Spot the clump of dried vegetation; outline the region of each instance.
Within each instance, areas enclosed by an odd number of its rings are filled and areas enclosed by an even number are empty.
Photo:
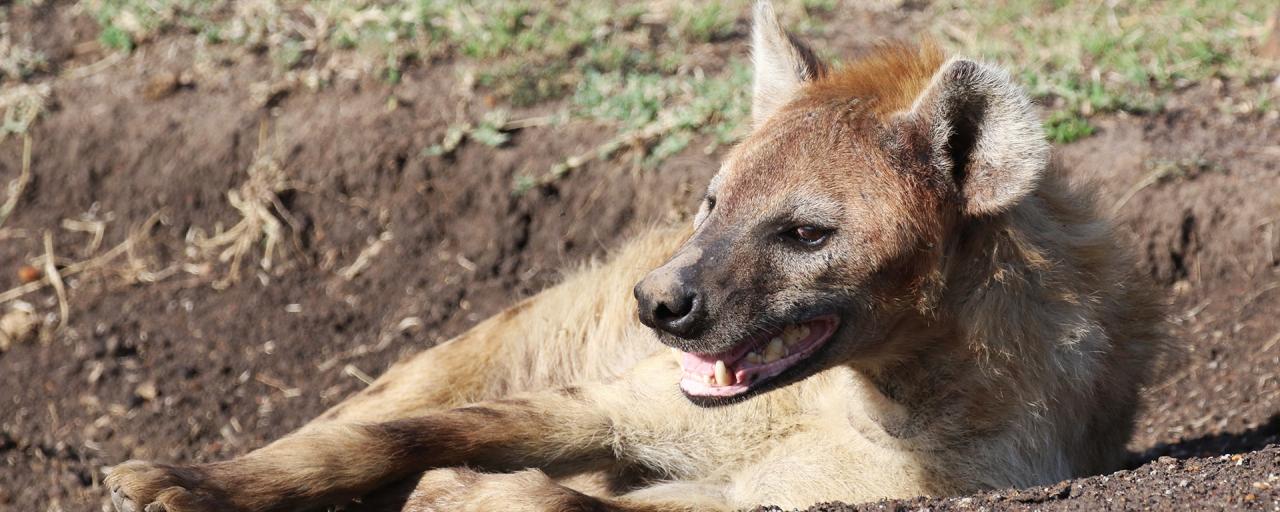
[[[207,256],[214,256],[218,262],[229,263],[229,270],[224,277],[214,282],[215,288],[224,288],[240,278],[243,259],[254,252],[255,247],[261,246],[259,263],[264,270],[271,270],[276,255],[286,239],[286,233],[290,227],[285,223],[292,223],[290,214],[280,200],[280,194],[293,188],[278,160],[264,150],[268,138],[266,124],[260,126],[259,154],[247,170],[247,178],[238,188],[227,192],[227,201],[242,217],[228,229],[217,227],[211,236],[202,229],[196,228],[188,232],[189,256],[197,260]]]

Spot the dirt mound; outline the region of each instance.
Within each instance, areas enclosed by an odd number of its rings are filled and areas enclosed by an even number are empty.
[[[58,263],[84,261],[116,246],[128,249],[96,271],[66,277],[71,316],[58,335],[15,345],[0,357],[0,510],[97,509],[102,502],[101,467],[134,457],[189,462],[229,458],[287,433],[364,384],[402,354],[422,350],[554,281],[563,268],[604,253],[638,227],[688,216],[717,164],[696,145],[652,172],[610,163],[592,162],[563,179],[517,195],[512,183],[601,143],[599,131],[583,125],[524,129],[500,149],[465,144],[449,156],[433,156],[422,151],[442,138],[459,105],[477,100],[453,90],[454,69],[446,62],[411,70],[399,84],[345,81],[319,91],[260,97],[252,85],[273,79],[266,58],[221,63],[213,70],[191,74],[192,37],[173,37],[139,48],[133,55],[54,82],[51,109],[33,131],[33,180],[0,239],[0,291],[22,285],[19,267],[45,256],[44,233],[50,232]],[[1176,334],[1191,342],[1187,361],[1166,385],[1152,391],[1133,444],[1135,470],[1036,489],[1000,491],[971,497],[869,504],[855,509],[1176,507],[1194,503],[1225,507],[1274,507],[1277,464],[1280,404],[1280,172],[1280,125],[1275,120],[1223,113],[1204,100],[1220,93],[1208,85],[1184,91],[1163,115],[1102,118],[1099,134],[1059,150],[1072,174],[1099,184],[1105,204],[1112,204],[1151,279],[1165,287],[1174,305]],[[250,215],[227,197],[275,199],[254,204],[283,220],[274,239],[262,225],[248,225],[240,279],[231,282],[229,264],[188,252],[202,240],[214,256],[232,245],[214,243]],[[64,34],[41,42],[58,71],[95,63],[74,49],[84,34],[48,28],[86,23],[49,3],[29,16],[35,31]],[[0,145],[0,181],[9,182],[22,166],[12,138]],[[44,290],[23,297],[41,316],[58,310],[57,294]],[[271,266],[262,265],[268,244],[276,247]],[[859,39],[842,42],[851,51],[866,43]]]

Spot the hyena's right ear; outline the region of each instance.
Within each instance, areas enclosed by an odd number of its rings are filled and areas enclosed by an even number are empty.
[[[1007,210],[1036,188],[1041,176],[1048,164],[1050,148],[1037,113],[1026,93],[1002,69],[963,58],[953,58],[937,71],[930,83],[916,100],[909,115],[931,147],[929,152],[932,166],[953,180],[959,192],[963,213],[973,216],[993,215]]]
[[[752,115],[754,124],[758,126],[780,107],[791,100],[804,82],[815,79],[826,72],[825,66],[808,47],[783,29],[769,0],[758,0],[754,6],[752,36],[754,75]]]

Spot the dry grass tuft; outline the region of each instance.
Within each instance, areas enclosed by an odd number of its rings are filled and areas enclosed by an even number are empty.
[[[59,308],[59,318],[57,330],[61,330],[67,323],[69,315],[69,304],[65,285],[56,264],[56,258],[53,249],[52,233],[46,231],[43,238],[45,253],[45,263],[44,273],[49,283],[53,286],[58,300]]]
[[[8,184],[7,189],[7,195],[4,203],[0,205],[0,227],[2,227],[15,209],[31,178],[31,152],[32,141],[29,134],[23,134],[23,140],[22,159],[21,170],[19,176]]]
[[[152,229],[160,219],[159,214],[154,214],[136,229],[123,241],[109,250],[90,259],[70,264],[57,270],[59,280],[76,274],[102,272],[110,268],[118,268],[109,265],[122,255],[127,255],[128,263],[124,268],[127,274],[132,274],[136,280],[138,275],[146,275],[145,267],[133,253],[138,245],[149,238]],[[47,263],[46,274],[41,279],[4,291],[0,293],[0,304],[15,300],[52,284],[51,276],[47,275]],[[51,250],[47,250],[46,261],[52,263]]]
[[[0,129],[0,135],[15,134],[25,134],[38,117],[44,112],[50,97],[51,89],[47,83],[29,85],[25,84],[9,88],[0,93],[0,110],[4,111],[3,125]]]
[[[21,170],[18,178],[8,183],[5,202],[0,205],[0,226],[1,228],[15,209],[19,200],[31,178],[31,163],[32,139],[28,132],[30,127],[44,111],[50,94],[50,86],[46,84],[22,85],[5,90],[0,96],[0,110],[4,111],[3,124],[0,128],[0,140],[11,133],[21,135],[23,141]]]
[[[223,263],[231,262],[228,275],[214,283],[215,288],[223,288],[238,280],[243,260],[259,244],[262,248],[261,265],[264,270],[271,270],[276,253],[284,239],[286,226],[282,219],[289,220],[289,214],[279,198],[279,194],[293,188],[283,169],[274,158],[260,151],[259,156],[247,170],[248,178],[238,189],[229,191],[227,195],[230,205],[241,213],[241,219],[228,230],[217,229],[212,236],[208,236],[198,227],[188,235],[191,245],[201,255],[216,255],[217,260]],[[260,134],[260,149],[266,137],[265,124]]]

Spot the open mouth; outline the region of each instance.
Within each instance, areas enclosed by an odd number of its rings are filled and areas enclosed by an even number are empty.
[[[838,325],[838,318],[832,315],[820,317],[787,326],[781,329],[750,337],[729,350],[715,354],[700,354],[679,352],[683,373],[679,386],[688,395],[698,397],[733,397],[744,393],[798,364],[811,356],[828,341]]]

